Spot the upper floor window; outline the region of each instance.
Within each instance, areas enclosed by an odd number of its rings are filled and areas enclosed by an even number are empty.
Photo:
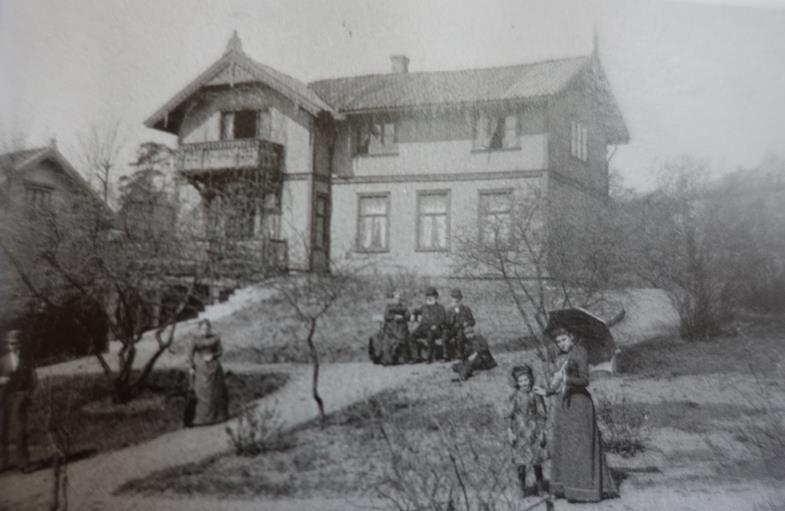
[[[512,229],[513,190],[501,190],[499,191],[481,191],[479,198],[479,227],[481,243],[491,245],[495,247],[506,247],[511,243]]]
[[[588,131],[585,125],[579,121],[573,120],[571,123],[571,155],[576,158],[582,161],[588,161]]]
[[[221,112],[220,121],[220,140],[246,139],[259,138],[270,138],[271,124],[270,109],[263,109],[261,110],[249,110],[227,111]]]
[[[398,152],[398,139],[396,123],[389,119],[367,119],[356,125],[355,130],[355,154],[394,154]]]
[[[387,193],[373,194],[360,195],[358,199],[358,222],[357,245],[358,250],[380,252],[389,250],[389,228],[390,198],[388,192]]]
[[[474,149],[484,150],[493,149],[501,149],[516,148],[520,146],[518,138],[518,117],[514,114],[501,114],[495,115],[482,112],[475,117],[474,134]]]
[[[448,251],[449,223],[449,191],[420,191],[417,196],[417,249],[424,251]]]
[[[34,185],[29,184],[25,186],[25,201],[27,205],[36,208],[49,208],[52,203],[52,189],[46,186]]]

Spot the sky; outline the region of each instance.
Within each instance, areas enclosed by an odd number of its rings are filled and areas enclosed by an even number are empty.
[[[292,0],[288,1],[106,0],[0,0],[0,138],[23,132],[29,145],[41,145],[54,138],[68,158],[78,162],[78,137],[92,125],[120,122],[126,143],[122,164],[132,161],[135,147],[145,139],[174,143],[173,137],[143,127],[143,121],[193,78],[221,56],[233,29],[238,31],[248,56],[307,82],[319,78],[389,72],[389,55],[404,54],[410,58],[411,72],[496,66],[591,53],[594,27],[598,31],[601,60],[632,137],[630,143],[619,147],[612,161],[627,185],[644,191],[655,184],[659,166],[683,153],[706,161],[717,173],[755,165],[768,153],[785,157],[785,0],[671,2],[663,0],[556,0],[416,1]]]

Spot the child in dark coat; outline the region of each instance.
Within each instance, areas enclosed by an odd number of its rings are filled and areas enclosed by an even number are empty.
[[[452,369],[459,374],[461,380],[466,380],[472,376],[477,370],[489,370],[494,368],[497,364],[489,349],[489,345],[484,336],[475,333],[473,327],[466,327],[464,331],[467,341],[468,349],[468,353],[464,361],[458,362],[453,365]]]
[[[436,340],[443,335],[446,318],[446,313],[444,307],[437,302],[438,298],[438,292],[434,287],[429,287],[426,291],[426,302],[423,306],[412,311],[413,318],[420,318],[419,324],[412,334],[412,339],[426,339],[429,348],[428,363],[432,363],[434,358],[436,344]]]
[[[475,327],[475,321],[471,309],[466,305],[462,303],[463,297],[461,290],[455,287],[450,294],[452,302],[446,313],[446,318],[447,336],[449,340],[447,349],[449,358],[455,358],[456,356],[463,361],[467,355],[467,348],[466,339],[464,331],[465,327]]]
[[[510,412],[507,417],[509,419],[508,436],[512,446],[513,462],[516,466],[517,474],[522,493],[525,497],[530,494],[526,486],[526,475],[527,467],[532,467],[536,480],[536,491],[538,495],[544,493],[544,484],[542,466],[548,456],[546,435],[547,409],[543,397],[533,392],[534,380],[533,371],[529,365],[515,366],[512,370],[512,378],[514,382],[515,390],[510,397]]]

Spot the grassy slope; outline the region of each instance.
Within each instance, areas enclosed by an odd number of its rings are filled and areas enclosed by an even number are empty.
[[[388,430],[402,431],[432,457],[439,442],[439,432],[435,424],[462,424],[492,449],[505,443],[499,412],[504,410],[504,400],[510,391],[506,378],[512,364],[531,359],[530,352],[500,356],[500,367],[462,384],[451,381],[452,374],[446,369],[435,379],[414,382],[405,388],[378,396],[332,416],[325,430],[311,424],[294,431],[291,447],[254,458],[241,458],[229,454],[186,467],[178,467],[129,484],[125,490],[152,493],[316,497],[325,498],[375,494],[375,488],[384,483],[389,472],[390,453],[379,428],[380,410],[384,410],[383,422]],[[785,345],[782,341],[785,319],[749,318],[740,324],[740,335],[695,344],[666,339],[629,348],[622,366],[625,374],[621,378],[598,383],[597,398],[610,386],[625,397],[624,408],[646,414],[646,451],[630,459],[609,455],[611,465],[627,471],[623,491],[634,495],[635,489],[680,487],[688,490],[693,484],[719,485],[724,489],[741,482],[770,485],[785,473],[782,457],[785,447],[776,441],[785,433],[785,424],[767,419],[782,419],[783,409],[765,410],[755,402],[731,399],[714,403],[705,402],[696,394],[694,400],[664,398],[656,402],[638,401],[635,388],[647,388],[647,382],[667,381],[677,374],[690,381],[735,374],[751,366],[763,381],[779,376],[785,356]],[[760,399],[765,402],[765,392],[780,392],[779,387],[765,387]],[[503,468],[508,461],[503,455],[494,461]]]

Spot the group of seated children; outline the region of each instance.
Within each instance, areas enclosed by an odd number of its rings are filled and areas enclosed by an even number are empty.
[[[438,301],[439,293],[434,287],[428,287],[425,293],[425,304],[412,310],[410,314],[407,308],[402,304],[400,293],[394,293],[392,302],[387,305],[385,311],[385,333],[400,340],[402,357],[405,362],[417,362],[422,360],[420,345],[426,344],[427,363],[433,363],[439,350],[443,361],[459,360],[453,367],[462,379],[467,379],[476,370],[493,368],[497,365],[490,352],[487,341],[483,336],[474,332],[475,320],[470,307],[462,303],[463,297],[461,290],[456,288],[450,292],[451,304],[446,310]],[[420,322],[412,333],[408,333],[407,319]],[[441,340],[441,351],[436,345]]]

